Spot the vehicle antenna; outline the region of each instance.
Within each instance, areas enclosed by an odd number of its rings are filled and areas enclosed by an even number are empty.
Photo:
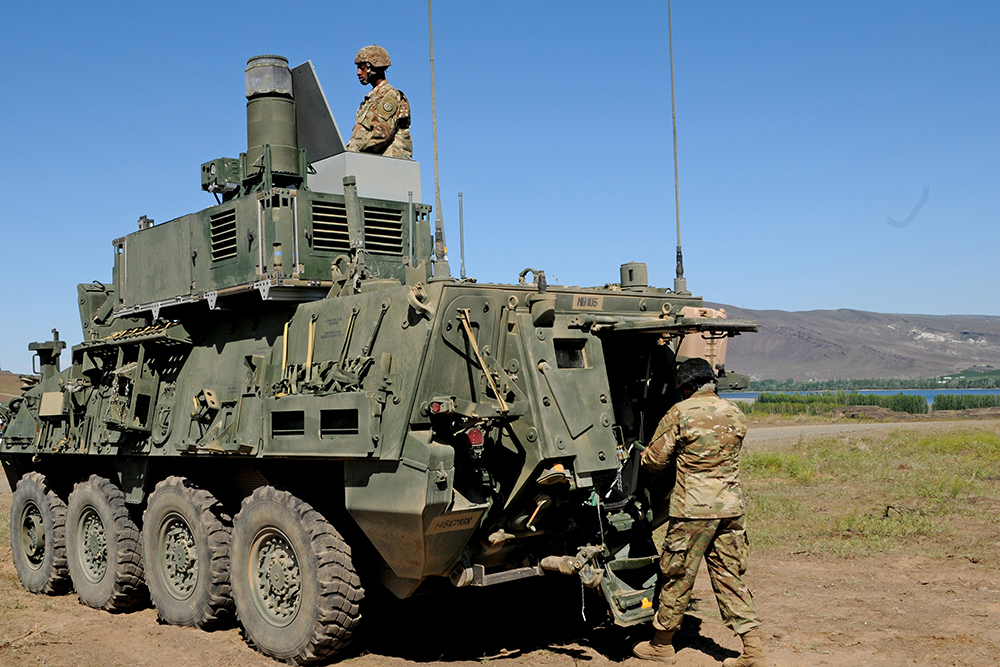
[[[461,259],[460,276],[463,281],[466,277],[465,259],[464,240],[464,231],[463,208],[463,193],[459,192],[458,194],[459,204],[460,239],[460,251]]]
[[[430,65],[432,96],[432,116],[434,151],[435,193],[435,208],[436,212],[435,231],[435,257],[440,267],[440,271],[435,271],[435,275],[449,275],[450,271],[447,262],[447,250],[445,242],[439,182],[437,129],[436,116],[436,97],[435,88],[433,34],[431,0],[428,0],[430,60]]]
[[[668,37],[670,62],[671,94],[673,129],[673,139],[675,183],[676,224],[677,236],[676,263],[676,275],[674,283],[674,292],[687,292],[686,280],[683,274],[683,260],[681,242],[680,225],[679,188],[677,134],[676,113],[674,85],[674,76],[672,42],[671,4],[668,0]]]

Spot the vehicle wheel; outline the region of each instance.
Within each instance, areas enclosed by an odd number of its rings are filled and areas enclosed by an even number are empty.
[[[162,620],[168,624],[206,628],[216,625],[230,617],[233,607],[230,586],[229,557],[231,534],[231,520],[222,513],[220,504],[210,492],[195,486],[184,478],[174,476],[161,481],[151,495],[143,515],[142,544],[145,568],[145,579],[152,602]]]
[[[232,547],[232,583],[237,615],[244,629],[246,641],[263,653],[291,663],[302,664],[328,657],[346,647],[361,618],[359,605],[364,593],[351,559],[350,549],[336,529],[312,507],[289,493],[270,487],[260,487],[243,501],[242,509],[235,518]]]
[[[87,481],[76,484],[68,500],[66,531],[66,549],[70,575],[81,602],[89,606],[114,612],[128,610],[144,600],[142,557],[138,529],[126,509],[123,491],[106,479],[93,474]]]
[[[23,586],[32,593],[58,594],[68,590],[70,582],[66,558],[65,535],[66,505],[49,487],[45,475],[31,471],[19,480],[12,498],[10,532],[13,559],[18,576]]]

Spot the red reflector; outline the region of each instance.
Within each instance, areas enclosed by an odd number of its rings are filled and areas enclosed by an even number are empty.
[[[442,408],[442,404],[437,402],[432,402],[430,405],[430,411],[435,414],[440,413],[440,412]]]
[[[484,435],[482,431],[478,428],[475,427],[468,430],[466,435],[469,445],[482,445],[484,442]]]

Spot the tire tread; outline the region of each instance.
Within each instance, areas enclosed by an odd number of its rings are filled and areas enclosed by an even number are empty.
[[[170,476],[158,483],[148,501],[143,524],[150,526],[145,517],[160,495],[175,490],[192,506],[207,536],[210,558],[207,570],[210,580],[207,598],[192,626],[201,629],[210,629],[223,625],[232,618],[234,605],[231,592],[230,569],[231,521],[224,511],[222,505],[211,492],[194,484],[184,477]],[[151,567],[145,576],[148,583],[152,573]],[[151,526],[150,530],[158,530],[156,526]],[[155,594],[152,601],[156,607]],[[155,586],[149,586],[151,592]]]
[[[114,525],[104,527],[109,531],[113,531],[116,536],[117,553],[108,555],[109,559],[108,568],[113,571],[114,583],[112,592],[106,601],[98,605],[91,605],[81,597],[81,603],[111,612],[121,612],[134,609],[146,601],[140,534],[138,528],[132,519],[126,506],[124,493],[108,479],[93,474],[86,481],[76,484],[68,504],[73,505],[74,495],[88,488],[92,489],[103,498],[110,508]]]
[[[51,543],[46,546],[52,550],[52,560],[46,580],[42,586],[24,587],[31,592],[52,595],[58,595],[68,592],[72,585],[69,573],[65,539],[67,506],[65,502],[52,490],[46,477],[38,472],[28,472],[17,483],[11,509],[11,527],[10,534],[12,552],[16,549],[14,541],[20,529],[16,524],[20,519],[16,517],[19,497],[30,494],[33,486],[44,501],[45,506],[40,509],[51,514],[52,528]],[[18,568],[19,578],[24,586],[24,580]],[[15,557],[15,567],[19,563]]]
[[[306,664],[327,658],[345,649],[351,640],[354,632],[361,620],[361,601],[364,595],[364,590],[352,562],[350,547],[331,523],[310,505],[286,491],[267,486],[258,488],[243,501],[241,511],[233,520],[237,530],[244,512],[256,502],[275,502],[291,511],[308,535],[312,556],[316,561],[318,586],[318,605],[310,639],[294,656],[276,655],[254,641],[244,629],[244,640],[252,647],[273,657],[295,664]],[[246,627],[241,611],[241,605],[237,605],[236,612],[242,625]]]

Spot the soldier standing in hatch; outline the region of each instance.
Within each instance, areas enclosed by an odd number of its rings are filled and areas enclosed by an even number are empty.
[[[672,636],[681,625],[700,563],[704,557],[724,623],[742,637],[744,649],[741,657],[725,659],[723,667],[766,667],[767,663],[758,629],[761,624],[750,592],[740,577],[746,570],[748,547],[745,525],[745,507],[739,479],[738,458],[747,427],[746,419],[736,406],[716,395],[716,376],[710,364],[701,358],[687,360],[679,365],[676,377],[677,386],[684,400],[672,406],[659,424],[649,445],[642,455],[642,466],[655,473],[671,465],[676,465],[676,479],[670,502],[668,526],[660,562],[663,583],[653,624],[656,630],[654,637],[635,646],[632,652],[640,658],[668,663],[675,662]]]
[[[352,135],[346,148],[350,151],[371,153],[392,157],[412,159],[412,142],[410,134],[410,109],[406,96],[388,83],[385,78],[385,70],[392,64],[387,51],[379,45],[370,45],[359,50],[355,59],[358,79],[362,85],[371,85],[372,89],[365,97],[358,110]]]

